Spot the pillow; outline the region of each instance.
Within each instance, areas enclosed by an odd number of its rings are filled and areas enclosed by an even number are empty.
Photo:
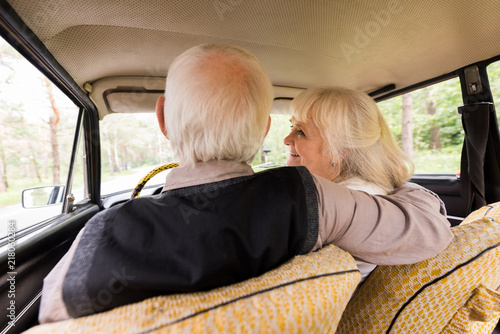
[[[466,318],[471,328],[479,326],[477,322],[496,322],[500,314],[495,300],[496,290],[500,285],[500,202],[485,207],[473,213],[460,225],[452,228],[455,237],[446,249],[434,258],[413,265],[390,266],[378,266],[360,287],[349,303],[338,326],[337,333],[440,333],[446,330],[450,333],[454,322]],[[484,301],[492,300],[485,309],[488,314],[476,319],[468,315],[482,311],[474,309],[478,298]],[[470,311],[461,317],[458,313],[464,313],[464,307]]]
[[[281,333],[302,332],[307,333],[314,332],[321,333],[334,332],[343,311],[360,280],[360,274],[351,255],[333,245],[329,245],[319,251],[296,257],[277,268],[258,277],[239,283],[205,292],[160,296],[117,308],[107,312],[81,318],[36,326],[27,333],[73,333],[82,332],[97,333],[101,332],[132,333],[142,333],[152,331],[167,333],[171,332],[196,333],[272,332]]]
[[[482,285],[480,287],[475,289],[471,297],[467,302],[466,305],[459,309],[458,311],[442,332],[442,334],[463,333],[491,333],[496,326],[500,317],[500,288],[495,292]]]

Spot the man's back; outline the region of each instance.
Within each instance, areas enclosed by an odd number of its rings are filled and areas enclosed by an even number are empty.
[[[63,284],[63,297],[70,316],[76,317],[94,313],[141,300],[156,295],[200,291],[231,284],[263,274],[299,254],[308,253],[316,244],[318,237],[318,218],[317,205],[309,208],[306,203],[317,202],[316,197],[308,200],[307,196],[315,196],[315,185],[312,177],[305,167],[284,167],[247,176],[166,191],[159,195],[135,199],[97,215],[89,221],[79,242]],[[112,298],[103,303],[99,298],[111,282],[113,291]]]

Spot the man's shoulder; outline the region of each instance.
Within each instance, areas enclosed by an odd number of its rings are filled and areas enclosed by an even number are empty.
[[[168,207],[177,207],[179,204],[177,198],[183,197],[202,196],[202,194],[209,192],[208,198],[212,198],[224,188],[230,188],[237,185],[252,191],[259,191],[264,188],[269,187],[282,189],[282,191],[303,188],[298,186],[298,182],[307,189],[314,185],[313,178],[307,168],[302,166],[290,167],[286,166],[264,170],[249,176],[238,177],[216,182],[197,185],[184,188],[172,189],[156,195],[136,198],[123,203],[118,204],[110,208],[100,212],[90,219],[86,226],[112,222],[119,220],[121,225],[137,217],[143,220],[149,216],[153,216],[160,211],[169,210]],[[251,186],[245,187],[246,182],[251,183]],[[270,186],[274,183],[274,187]]]
[[[115,205],[105,210],[99,212],[95,215],[88,221],[87,226],[92,225],[99,224],[103,222],[111,221],[117,219],[122,219],[123,216],[132,216],[136,213],[140,213],[142,214],[148,210],[148,209],[158,205],[161,194],[157,195],[137,198],[121,203]]]

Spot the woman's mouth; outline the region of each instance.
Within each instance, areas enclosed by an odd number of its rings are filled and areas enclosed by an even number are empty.
[[[290,152],[290,155],[294,157],[298,157],[301,155],[295,154],[297,153]]]

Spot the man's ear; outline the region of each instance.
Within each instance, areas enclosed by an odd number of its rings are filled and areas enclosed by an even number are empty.
[[[271,123],[271,118],[269,115],[268,122],[266,131],[266,135],[265,135],[266,137],[270,129]]]
[[[160,96],[157,100],[156,105],[156,114],[161,132],[165,135],[164,136],[168,138],[166,128],[165,129],[164,110],[165,98],[164,96]]]

